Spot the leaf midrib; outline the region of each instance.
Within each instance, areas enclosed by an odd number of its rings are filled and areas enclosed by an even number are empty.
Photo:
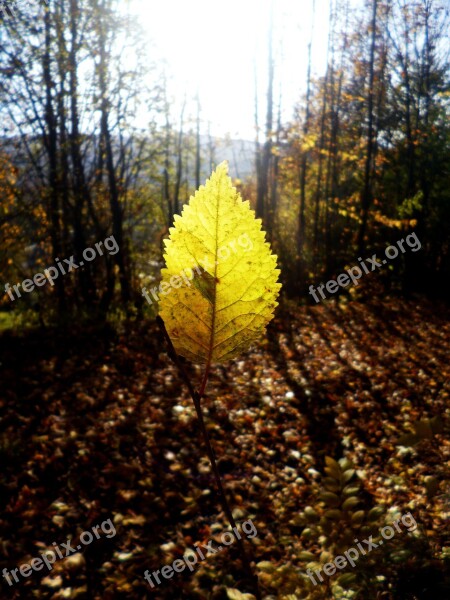
[[[207,361],[208,367],[211,363],[214,348],[215,326],[216,317],[217,295],[217,278],[218,256],[218,243],[219,221],[219,213],[222,181],[219,177],[216,207],[215,238],[214,265],[214,292],[212,305],[211,328]]]

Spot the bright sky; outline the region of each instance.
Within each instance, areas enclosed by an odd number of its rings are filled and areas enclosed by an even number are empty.
[[[168,64],[168,73],[171,78],[171,93],[178,106],[186,93],[188,99],[194,98],[198,89],[202,110],[203,134],[206,130],[209,121],[212,134],[221,136],[229,132],[230,136],[254,140],[254,65],[257,65],[260,108],[260,126],[264,124],[265,107],[264,102],[267,80],[267,47],[270,0],[229,0],[225,2],[214,0],[132,0],[132,12],[139,14],[139,20],[153,42],[152,58],[165,59]],[[277,55],[277,68],[274,95],[277,104],[281,84],[283,115],[285,119],[290,118],[294,104],[305,90],[307,47],[311,29],[313,0],[274,0],[274,51]],[[315,32],[313,50],[313,71],[317,74],[324,73],[328,30],[328,0],[316,0]]]

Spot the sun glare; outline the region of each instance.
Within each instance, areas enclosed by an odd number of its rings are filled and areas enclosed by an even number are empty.
[[[149,57],[167,63],[167,74],[171,80],[173,100],[180,106],[185,94],[193,112],[193,99],[198,92],[202,109],[202,121],[210,123],[213,134],[253,139],[255,74],[260,98],[264,98],[267,75],[267,43],[271,9],[271,0],[230,0],[226,3],[206,0],[153,2],[134,0],[130,8],[138,17],[153,44],[149,52],[154,55]],[[301,92],[306,70],[306,41],[310,31],[312,14],[312,0],[283,0],[274,4],[273,12],[274,34],[274,52],[278,58],[279,70],[275,75],[276,80],[283,81],[282,113],[289,118]],[[326,51],[327,13],[325,0],[317,0],[315,24],[317,35],[314,56],[314,68],[319,71],[323,69],[323,59]],[[264,107],[260,101],[260,123],[264,120]]]

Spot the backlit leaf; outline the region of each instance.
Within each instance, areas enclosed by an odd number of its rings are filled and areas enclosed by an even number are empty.
[[[177,353],[199,363],[220,362],[236,356],[261,336],[272,317],[281,284],[277,283],[279,271],[276,267],[276,257],[272,254],[261,227],[261,220],[256,218],[247,201],[243,202],[228,176],[226,163],[222,163],[199,189],[184,208],[181,216],[176,215],[169,239],[165,240],[165,267],[162,271],[160,313]]]

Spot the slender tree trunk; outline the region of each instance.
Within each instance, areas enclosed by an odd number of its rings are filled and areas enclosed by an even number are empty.
[[[268,199],[269,185],[269,175],[271,163],[273,126],[273,94],[274,72],[273,45],[273,3],[272,1],[268,41],[268,81],[267,96],[266,121],[265,140],[262,153],[260,175],[260,184],[257,191],[257,199],[256,212],[258,217],[262,218],[266,228],[268,228],[268,220],[266,217],[266,207]]]
[[[195,188],[198,189],[200,185],[201,156],[200,133],[200,115],[201,109],[199,97],[197,92],[197,107],[196,130],[196,144],[195,167]]]
[[[327,158],[325,184],[325,221],[324,225],[325,231],[325,270],[327,273],[330,266],[331,250],[331,204],[333,199],[331,195],[332,185],[332,165],[336,149],[335,146],[337,133],[336,106],[336,99],[337,93],[335,77],[335,29],[336,15],[334,14],[330,22],[331,32],[331,54],[329,84],[330,96],[329,100],[330,108],[330,128],[327,152]]]
[[[49,159],[50,216],[50,232],[52,244],[53,257],[62,259],[61,252],[62,247],[61,242],[61,228],[59,212],[60,206],[60,188],[58,170],[58,151],[57,144],[58,140],[57,125],[57,121],[53,104],[53,97],[54,83],[52,79],[51,68],[51,49],[52,45],[51,24],[51,13],[50,8],[46,10],[44,19],[45,33],[45,45],[43,57],[43,73],[45,89],[45,114],[46,134],[44,140]],[[64,279],[61,277],[57,277],[55,284],[58,301],[58,306],[59,318],[63,319],[66,309],[66,303]]]
[[[167,96],[167,82],[165,73],[164,72],[163,83],[164,104],[165,124],[164,129],[165,133],[164,140],[164,157],[163,180],[162,194],[163,198],[163,209],[166,216],[166,226],[169,227],[173,219],[174,212],[170,192],[170,174],[169,176],[171,158],[170,154],[171,150],[171,129],[169,104]],[[163,238],[161,236],[161,250],[163,250],[162,242]]]
[[[273,245],[274,239],[274,230],[276,219],[276,210],[278,190],[279,164],[279,152],[281,132],[281,107],[282,103],[281,90],[280,91],[277,123],[276,138],[275,143],[277,151],[273,157],[272,162],[271,176],[270,195],[268,227],[267,231],[269,240]]]
[[[258,96],[258,87],[256,61],[254,64],[254,115],[255,137],[255,161],[256,181],[257,187],[256,194],[257,198],[256,203],[256,214],[259,218],[263,218],[264,214],[264,206],[262,190],[262,183],[261,162],[262,158],[261,149],[259,123]]]
[[[306,191],[307,168],[308,162],[309,152],[305,148],[301,152],[301,158],[299,178],[300,196],[299,215],[298,219],[297,254],[296,258],[297,286],[298,292],[300,292],[304,283],[305,275],[303,251],[305,246],[305,234],[306,230],[305,223]],[[315,0],[313,0],[312,7],[312,15],[311,32],[308,47],[308,64],[307,69],[306,92],[305,113],[302,134],[302,144],[306,143],[310,128],[310,124],[311,110],[310,106],[311,100],[311,75],[312,53],[312,44],[314,36],[315,4]]]
[[[211,173],[215,166],[215,143],[210,130],[210,123],[208,123],[208,142],[209,164],[209,173],[210,171]]]
[[[180,203],[179,199],[182,179],[183,169],[183,142],[184,130],[183,132],[184,124],[184,115],[186,104],[186,98],[185,96],[183,103],[180,116],[180,121],[178,137],[177,148],[177,161],[175,181],[175,185],[173,206],[174,214],[180,214]]]
[[[342,108],[342,93],[345,67],[344,63],[348,46],[349,1],[345,1],[345,21],[341,51],[338,69],[339,74],[332,118],[330,148],[331,163],[330,166],[331,170],[330,185],[330,197],[334,205],[335,200],[338,196],[339,178],[339,148],[340,126],[340,120]],[[332,252],[331,244],[332,240],[331,221],[327,225],[327,249],[326,253],[328,258],[327,267],[327,272],[330,272],[334,266],[331,261],[332,256],[337,257]],[[332,210],[328,212],[328,218],[331,219]]]
[[[424,149],[423,167],[421,170],[421,185],[423,200],[422,221],[426,222],[428,218],[430,191],[430,165],[432,158],[432,151],[429,147],[430,137],[429,122],[431,98],[430,79],[431,48],[430,31],[430,16],[432,5],[432,0],[425,0],[424,9],[424,41],[423,56],[422,60],[423,64],[422,75],[423,83],[422,88],[425,96],[423,120],[423,127],[425,140],[423,141]]]
[[[59,80],[58,99],[59,145],[61,172],[60,180],[61,184],[62,218],[62,236],[61,247],[62,251],[65,256],[69,256],[69,227],[70,221],[69,176],[70,169],[69,158],[69,145],[67,137],[67,117],[65,104],[66,92],[65,88],[67,71],[67,64],[66,59],[67,51],[64,36],[64,30],[61,13],[66,9],[66,1],[62,0],[56,19],[56,26],[58,42],[58,68]]]
[[[314,267],[315,275],[317,275],[318,268],[320,260],[319,236],[320,222],[320,203],[322,195],[323,161],[323,156],[326,144],[326,119],[328,107],[328,99],[330,72],[330,67],[328,63],[332,37],[333,2],[330,0],[329,19],[329,32],[327,46],[327,69],[323,84],[323,91],[321,113],[320,124],[318,165],[316,185],[314,200],[314,236],[313,240],[314,256]]]
[[[131,298],[130,283],[126,260],[126,249],[124,244],[123,227],[123,210],[120,202],[118,186],[114,161],[113,144],[109,124],[109,108],[107,82],[107,52],[106,48],[107,40],[107,35],[104,21],[105,9],[104,1],[102,2],[97,16],[98,22],[99,68],[99,89],[101,101],[101,130],[106,156],[106,169],[108,178],[110,210],[111,209],[113,234],[120,251],[114,255],[118,268],[122,303],[126,308]]]
[[[85,181],[81,147],[81,137],[79,131],[79,121],[78,98],[79,93],[78,82],[78,27],[79,11],[78,0],[70,0],[70,49],[68,55],[71,121],[70,144],[74,176],[73,180],[74,196],[73,224],[74,230],[74,245],[77,264],[83,262],[82,254],[87,245],[84,228],[83,217],[84,206],[89,192]],[[81,286],[83,302],[88,306],[92,306],[95,299],[95,287],[93,283],[90,263],[86,263],[77,273]]]
[[[374,102],[374,72],[377,19],[377,12],[378,0],[372,0],[371,40],[369,66],[368,112],[367,117],[368,121],[367,144],[364,177],[364,185],[361,198],[361,223],[358,236],[358,251],[360,255],[364,255],[365,245],[365,238],[367,227],[368,216],[372,198],[371,188],[372,180],[373,157],[374,141],[374,112],[373,108]]]

